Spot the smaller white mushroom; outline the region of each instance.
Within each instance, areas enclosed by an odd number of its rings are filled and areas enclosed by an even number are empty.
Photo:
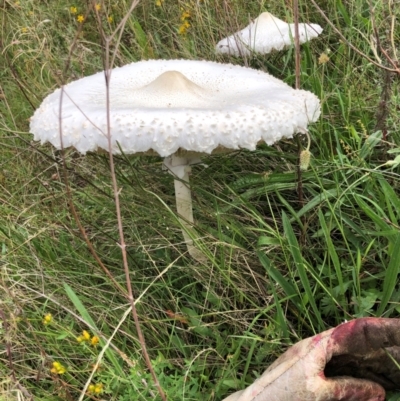
[[[234,55],[243,57],[249,55],[253,52],[264,54],[270,53],[273,50],[281,50],[286,47],[291,45],[295,36],[295,27],[293,23],[289,24],[279,19],[268,12],[264,12],[244,29],[220,41],[216,46],[217,53]],[[299,26],[299,38],[300,44],[304,43],[318,36],[324,30],[317,24],[311,24],[301,23]]]

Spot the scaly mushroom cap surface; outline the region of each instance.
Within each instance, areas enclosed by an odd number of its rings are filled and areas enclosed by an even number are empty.
[[[206,61],[172,60],[152,60],[134,63],[112,70],[110,85],[110,129],[113,153],[136,153],[155,152],[164,157],[171,155],[180,150],[209,154],[218,149],[244,149],[254,150],[259,142],[271,144],[283,137],[291,137],[295,133],[307,128],[308,123],[316,121],[320,113],[319,99],[311,92],[293,89],[282,81],[266,73],[249,68]],[[61,88],[46,97],[31,119],[30,132],[34,134],[34,139],[53,144],[57,148],[61,148],[60,133],[63,147],[74,146],[81,154],[101,148],[108,151],[107,132],[107,107],[104,71],[72,82],[64,86],[60,113]]]
[[[250,24],[242,30],[220,41],[216,46],[216,53],[229,54],[237,56],[247,56],[254,52],[264,54],[270,53],[273,50],[280,50],[292,44],[295,36],[295,28],[294,24],[289,24],[279,19],[268,12],[264,12]],[[324,30],[317,24],[311,24],[299,23],[299,38],[300,44],[304,43],[318,36]]]

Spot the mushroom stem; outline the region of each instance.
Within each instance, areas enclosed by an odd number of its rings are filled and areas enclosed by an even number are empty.
[[[175,192],[177,211],[182,229],[183,236],[189,253],[193,258],[199,262],[205,262],[206,259],[204,254],[199,249],[195,247],[194,243],[189,233],[193,230],[194,221],[193,216],[192,201],[189,177],[191,170],[190,163],[195,161],[191,159],[174,155],[164,160],[164,164],[179,180],[175,178],[174,181]]]

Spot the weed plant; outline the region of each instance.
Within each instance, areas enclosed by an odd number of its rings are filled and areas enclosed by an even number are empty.
[[[394,44],[400,43],[399,10],[382,0],[370,7],[368,2],[327,0],[317,2],[334,27],[330,26],[311,2],[300,0],[300,20],[318,23],[324,27],[321,37],[301,47],[301,87],[321,97],[322,117],[310,127],[312,159],[308,171],[300,173],[297,154],[306,145],[302,138],[282,141],[271,147],[263,145],[253,152],[242,151],[205,158],[208,168],[193,168],[194,214],[201,237],[197,242],[209,260],[202,266],[188,257],[174,209],[173,178],[161,169],[162,161],[158,157],[116,156],[115,161],[131,280],[141,325],[156,374],[169,400],[221,400],[224,396],[251,383],[290,344],[352,318],[367,316],[400,317],[399,261],[400,257],[400,178],[399,174],[400,124],[399,72],[386,71],[381,67],[394,68],[381,51],[382,47],[395,62]],[[100,31],[110,34],[130,9],[129,0],[89,2],[78,0],[3,0],[0,4],[1,31],[0,56],[0,330],[4,346],[0,356],[0,400],[159,400],[157,390],[145,365],[126,294],[108,155],[91,153],[83,157],[72,148],[59,152],[51,146],[34,143],[29,132],[29,119],[44,97],[63,83],[103,70],[104,44]],[[291,2],[254,0],[142,0],[130,15],[119,41],[110,42],[117,66],[144,59],[204,59],[250,66],[270,73],[294,86],[294,48],[264,56],[254,55],[245,59],[215,55],[214,45],[267,9],[282,19],[292,20]],[[68,199],[68,191],[90,242],[113,278],[108,277],[91,254],[73,216]],[[390,394],[391,401],[400,395]]]

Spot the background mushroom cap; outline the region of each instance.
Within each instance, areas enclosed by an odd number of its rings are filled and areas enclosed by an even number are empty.
[[[156,153],[164,157],[181,150],[192,152],[210,153],[223,149],[244,149],[254,150],[258,143],[265,142],[269,144],[307,128],[308,123],[316,121],[320,113],[319,99],[311,92],[293,89],[282,81],[266,73],[244,67],[205,61],[173,60],[151,60],[134,63],[112,70],[110,85],[110,127],[113,153],[120,153],[119,145],[125,153]],[[72,82],[63,88],[61,120],[59,114],[61,88],[46,97],[31,119],[30,130],[35,140],[52,143],[56,148],[60,148],[60,121],[62,121],[62,138],[64,147],[74,146],[81,154],[101,148],[108,150],[107,132],[106,89],[104,71]]]
[[[239,56],[249,55],[253,52],[264,54],[270,53],[273,50],[282,50],[283,48],[292,44],[295,33],[295,28],[293,23],[289,24],[279,19],[268,12],[264,12],[250,24],[240,31],[224,39],[217,43],[216,48],[216,53],[229,54]],[[299,40],[301,44],[317,37],[323,30],[318,24],[311,24],[299,23]]]

